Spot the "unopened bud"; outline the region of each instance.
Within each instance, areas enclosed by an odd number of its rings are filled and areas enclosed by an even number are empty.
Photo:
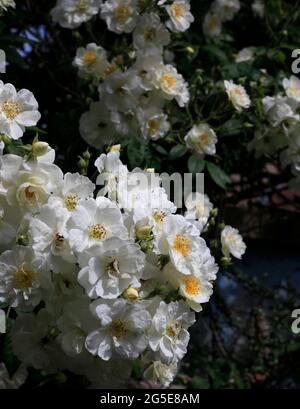
[[[81,36],[79,32],[75,30],[72,31],[72,36],[77,39],[81,39]]]
[[[132,287],[128,287],[123,293],[123,298],[124,298],[130,301],[134,301],[138,299],[139,295],[138,290]]]
[[[212,208],[210,215],[213,217],[217,217],[218,213],[218,208],[214,208],[213,210]]]
[[[210,244],[210,248],[218,248],[218,244],[217,240],[211,240]]]
[[[136,55],[136,52],[134,51],[130,51],[128,54],[129,58],[131,59],[135,59]]]
[[[149,173],[155,173],[155,169],[153,168],[148,168],[145,170]]]
[[[83,156],[83,160],[84,159],[87,161],[89,161],[91,157],[91,155],[89,151],[88,150],[84,152],[82,156]]]
[[[88,162],[84,159],[80,157],[80,158],[77,165],[78,165],[79,170],[82,175],[86,175],[88,166]]]
[[[86,167],[86,161],[82,158],[80,158],[79,162],[78,160],[78,165],[80,169],[85,169]]]
[[[118,145],[113,145],[109,150],[109,152],[120,152],[121,146],[120,144],[116,144]]]
[[[5,145],[7,145],[11,143],[11,139],[6,135],[5,134],[1,134],[0,137],[0,141],[3,141]]]
[[[150,246],[148,241],[141,241],[140,244],[141,250],[145,253],[146,253],[151,250],[151,244]]]
[[[48,143],[47,142],[37,141],[32,144],[32,154],[37,157],[42,156],[49,152],[49,150],[50,148]]]
[[[189,46],[185,48],[185,51],[189,54],[191,55],[194,54],[195,51],[193,47]]]
[[[17,244],[18,244],[22,246],[28,246],[29,242],[29,240],[27,236],[28,235],[23,234],[19,235],[16,239]]]
[[[225,268],[229,266],[231,263],[231,262],[230,258],[226,257],[222,257],[220,261],[221,266]]]

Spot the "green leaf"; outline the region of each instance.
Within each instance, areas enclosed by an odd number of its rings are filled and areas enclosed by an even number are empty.
[[[128,145],[127,150],[128,157],[130,165],[132,169],[136,167],[142,167],[144,163],[145,157],[145,145],[141,143],[137,140],[133,138],[132,139]]]
[[[191,384],[191,388],[194,389],[209,389],[209,385],[208,380],[202,377],[198,376],[194,376],[192,379]]]
[[[219,133],[220,136],[223,137],[239,135],[242,131],[244,127],[244,125],[242,121],[238,119],[232,119],[228,121],[227,121],[221,129]]]
[[[7,331],[1,339],[1,348],[0,361],[4,362],[5,365],[10,375],[12,375],[17,369],[20,363],[13,353],[11,335],[11,330],[13,321],[11,319],[7,319],[6,322],[6,329]]]
[[[167,150],[163,147],[161,145],[153,144],[153,147],[157,152],[167,156],[168,154]]]
[[[210,122],[213,119],[218,121],[220,124],[223,123],[231,118],[234,112],[234,109],[230,101],[229,101],[227,93],[224,91],[220,92],[217,92],[209,95],[204,104],[202,111],[204,118],[210,118]]]
[[[6,145],[5,149],[8,154],[12,154],[20,156],[24,156],[26,152],[26,150],[21,141],[22,140],[12,140],[10,144]]]
[[[226,189],[226,187],[227,183],[231,183],[231,181],[228,175],[218,166],[212,163],[207,163],[207,168],[209,173],[211,177],[217,185],[224,189]]]
[[[204,170],[206,162],[202,159],[199,157],[200,156],[195,154],[191,156],[190,157],[188,160],[188,168],[191,173],[200,173]]]
[[[34,132],[43,134],[47,134],[47,132],[43,130],[42,129],[35,126],[31,126],[33,127],[27,127],[26,130],[30,132]]]
[[[187,151],[187,147],[184,145],[178,144],[171,149],[169,153],[169,159],[172,161],[178,159],[183,156]]]
[[[210,54],[214,57],[218,59],[219,61],[224,63],[225,62],[228,60],[228,57],[226,53],[219,47],[215,45],[210,44],[203,47],[202,46],[202,51],[204,51]]]

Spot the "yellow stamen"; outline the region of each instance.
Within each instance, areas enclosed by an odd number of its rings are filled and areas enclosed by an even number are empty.
[[[107,232],[103,225],[99,224],[93,224],[95,225],[90,225],[88,229],[88,234],[91,239],[98,240],[102,240],[106,237],[107,233]]]
[[[8,119],[13,120],[21,113],[21,105],[17,102],[11,100],[7,100],[3,102],[1,106],[1,109],[5,114]]]
[[[166,327],[166,333],[169,337],[174,338],[178,336],[182,328],[181,323],[178,321],[174,321],[176,322],[170,322]]]
[[[178,18],[178,17],[182,17],[184,14],[184,9],[182,5],[180,4],[174,3],[171,7],[171,11],[172,15]]]
[[[195,277],[189,276],[191,277],[186,277],[183,279],[184,289],[186,294],[190,296],[194,296],[200,293],[200,287],[199,282],[196,277]]]
[[[209,142],[209,136],[208,132],[203,132],[199,134],[198,137],[199,142],[202,146],[206,146]]]
[[[112,322],[109,326],[108,331],[109,335],[110,335],[113,337],[119,338],[124,337],[127,333],[128,332],[126,327],[124,323],[119,319],[113,321]]]
[[[97,57],[95,53],[96,52],[91,51],[87,51],[84,55],[83,57],[83,61],[84,65],[89,66],[87,67],[92,67],[96,65],[97,61]]]
[[[64,201],[65,207],[70,211],[74,211],[76,207],[78,200],[78,196],[75,194],[71,194],[67,196]]]
[[[185,237],[185,236],[178,234],[177,234],[174,240],[173,245],[173,249],[181,254],[185,257],[187,257],[189,253],[190,249],[190,240]]]
[[[175,84],[175,80],[174,76],[168,74],[164,74],[161,78],[161,83],[165,83],[165,85],[169,88],[173,88]]]
[[[156,119],[151,119],[147,122],[149,133],[150,135],[154,135],[159,129],[160,124],[158,120]]]

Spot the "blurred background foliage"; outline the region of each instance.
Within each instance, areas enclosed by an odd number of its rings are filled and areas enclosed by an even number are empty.
[[[300,306],[299,295],[300,288],[299,229],[299,196],[289,193],[286,182],[291,178],[288,170],[278,170],[276,159],[254,159],[253,153],[248,151],[247,146],[255,131],[265,120],[261,105],[261,97],[279,92],[282,75],[291,76],[292,50],[300,48],[299,41],[300,10],[298,1],[280,0],[265,0],[266,13],[263,19],[255,18],[251,9],[251,1],[243,0],[241,10],[233,21],[226,23],[221,36],[214,40],[207,40],[202,33],[202,23],[212,1],[191,0],[195,22],[187,32],[174,35],[170,49],[174,54],[178,70],[190,84],[191,100],[187,109],[179,109],[172,103],[168,108],[172,128],[167,137],[160,141],[144,144],[134,135],[123,144],[122,159],[131,167],[154,168],[158,172],[205,172],[205,192],[220,210],[215,225],[224,220],[244,231],[249,252],[237,268],[229,267],[220,273],[213,300],[200,315],[199,323],[193,329],[190,350],[182,366],[176,382],[177,387],[200,388],[273,388],[281,387],[296,388],[300,386],[299,358],[300,354],[299,336],[293,335],[290,329],[292,310]],[[78,159],[88,149],[79,134],[79,118],[93,99],[97,99],[97,89],[89,82],[79,78],[72,64],[77,48],[93,41],[108,50],[110,59],[121,55],[127,65],[130,48],[130,35],[119,36],[108,31],[103,21],[97,18],[75,30],[69,30],[53,25],[49,12],[55,4],[54,0],[16,0],[17,7],[0,17],[0,48],[6,52],[8,64],[7,73],[1,75],[1,80],[32,91],[39,103],[42,116],[38,129],[27,130],[23,143],[30,143],[37,133],[57,151],[57,164],[65,171],[78,171]],[[187,151],[182,139],[195,121],[207,121],[215,129],[218,136],[217,156],[201,159]],[[222,87],[223,79],[239,80],[251,92],[252,106],[249,111],[238,114],[233,110]],[[0,340],[2,345],[0,358],[12,372],[15,362],[9,349],[9,334]],[[236,64],[234,58],[237,51],[250,46],[257,47],[255,60]],[[47,380],[46,384],[73,387],[77,385],[76,380],[60,375]],[[39,374],[31,373],[27,387],[45,385]],[[93,162],[100,152],[90,148],[91,158],[86,172],[90,177],[93,173]],[[18,142],[7,147],[9,152],[19,152],[23,149]],[[140,374],[137,367],[134,375],[137,382]],[[266,70],[263,82],[261,68]]]

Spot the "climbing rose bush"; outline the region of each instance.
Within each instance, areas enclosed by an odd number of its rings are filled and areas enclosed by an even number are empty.
[[[133,360],[140,360],[145,367],[145,375],[167,387],[176,374],[180,361],[186,353],[189,340],[189,328],[195,321],[195,311],[201,311],[203,303],[209,302],[218,267],[202,234],[209,230],[212,205],[206,195],[191,193],[187,201],[187,209],[184,215],[176,214],[176,208],[160,185],[159,176],[148,170],[135,169],[132,173],[119,159],[119,146],[115,146],[106,154],[101,154],[95,163],[96,183],[78,173],[64,173],[54,164],[55,152],[45,143],[36,139],[23,157],[12,154],[3,154],[4,143],[1,144],[0,168],[1,253],[0,258],[0,302],[14,310],[15,318],[12,325],[12,342],[14,352],[24,367],[54,371],[66,369],[87,377],[92,385],[103,387],[109,376],[110,384],[116,386],[128,377]],[[241,257],[245,250],[245,245],[236,230],[226,226],[221,233],[222,247],[225,256]],[[153,180],[146,187],[133,184],[138,174]],[[37,107],[29,105],[34,96],[28,91],[22,91],[29,98],[21,103],[35,111]],[[4,111],[9,104],[17,103],[13,92],[10,100],[6,100]],[[14,89],[10,83],[3,88]]]
[[[230,47],[234,37],[225,30],[242,14],[244,8],[239,0],[218,0],[203,3],[194,17],[190,0],[59,0],[49,13],[54,27],[71,32],[80,44],[79,29],[86,28],[91,38],[74,49],[73,66],[84,89],[79,97],[86,109],[75,121],[82,139],[92,151],[79,152],[78,172],[69,172],[60,147],[51,148],[42,123],[38,103],[32,92],[26,89],[17,90],[14,85],[0,81],[0,302],[7,315],[13,353],[18,361],[17,372],[8,378],[6,367],[1,366],[0,381],[6,387],[18,387],[26,381],[27,371],[33,369],[50,374],[67,371],[85,378],[92,387],[122,386],[128,381],[133,367],[140,367],[145,377],[167,387],[173,380],[187,351],[190,327],[194,324],[203,304],[209,302],[219,269],[228,266],[234,258],[241,259],[247,248],[238,230],[216,220],[218,211],[207,194],[196,191],[187,196],[182,210],[171,200],[154,168],[129,166],[120,158],[124,146],[127,151],[130,163],[147,161],[146,153],[152,149],[151,164],[155,157],[160,168],[167,158],[195,174],[205,169],[218,187],[225,190],[231,180],[221,166],[225,137],[241,132],[244,140],[235,142],[237,147],[258,159],[273,160],[281,167],[290,169],[291,186],[299,187],[299,126],[300,80],[282,69],[275,76],[264,67],[263,47],[250,46],[237,51]],[[257,22],[265,17],[265,2],[256,0],[249,7]],[[209,74],[197,52],[203,47],[209,62],[218,60]],[[93,34],[91,23],[106,24],[102,42]],[[13,0],[0,1],[2,13],[9,13],[17,6]],[[203,44],[190,31],[196,22]],[[36,138],[25,141],[26,131],[36,133]],[[134,183],[139,176],[148,182],[142,186]],[[184,54],[185,68],[176,57]],[[234,161],[238,154],[234,151],[228,162]]]

